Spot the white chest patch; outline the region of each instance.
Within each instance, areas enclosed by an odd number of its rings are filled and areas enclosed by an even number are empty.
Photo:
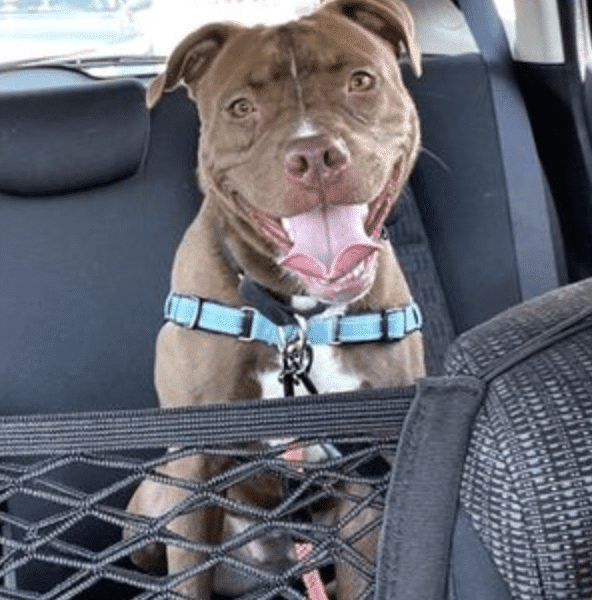
[[[359,389],[363,378],[356,373],[346,372],[333,347],[329,346],[313,346],[313,360],[309,376],[319,393],[339,392]],[[284,391],[283,385],[279,380],[280,368],[259,373],[258,377],[262,390],[262,399],[284,397]],[[295,387],[295,395],[299,396],[307,394],[306,388],[301,384]]]

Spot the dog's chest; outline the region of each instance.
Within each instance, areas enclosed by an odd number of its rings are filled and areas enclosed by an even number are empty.
[[[318,392],[323,393],[347,391],[359,389],[362,381],[361,375],[347,368],[341,359],[342,355],[334,346],[326,345],[313,346],[313,356],[310,371],[308,375]],[[277,366],[258,373],[258,378],[261,388],[261,397],[265,399],[284,397],[284,386],[280,379],[281,371],[280,367],[281,359],[278,352]],[[318,301],[308,296],[293,296],[291,300],[292,307],[301,311],[312,310]],[[336,305],[325,310],[319,317],[328,317],[345,311],[345,305]],[[294,392],[296,396],[304,395],[308,393],[304,385],[300,384],[295,386]]]
[[[358,374],[347,370],[333,346],[314,346],[313,351],[313,359],[309,376],[319,393],[338,392],[359,389],[363,378]],[[279,367],[273,369],[260,372],[258,378],[261,388],[262,398],[275,398],[284,396],[284,388],[279,379],[281,371]],[[295,395],[307,395],[306,388],[302,384],[295,386]]]

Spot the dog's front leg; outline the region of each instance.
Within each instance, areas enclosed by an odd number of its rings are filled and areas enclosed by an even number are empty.
[[[134,492],[127,509],[131,514],[160,519],[168,515],[170,519],[165,526],[166,532],[172,534],[165,544],[155,543],[136,549],[131,555],[133,562],[147,571],[160,571],[165,569],[173,580],[178,579],[180,583],[172,584],[172,589],[190,599],[209,600],[212,591],[213,569],[201,569],[207,559],[208,549],[219,542],[222,529],[223,514],[220,508],[209,504],[199,490],[189,491],[185,482],[202,484],[212,474],[214,468],[221,468],[219,461],[203,455],[197,455],[174,460],[157,469],[158,473],[168,478],[160,481],[145,478]],[[124,537],[130,541],[137,535],[139,527],[129,526],[124,529]],[[188,569],[195,569],[195,574],[184,577],[182,573]]]
[[[223,524],[223,512],[220,508],[208,502],[205,494],[192,493],[180,487],[171,486],[168,493],[167,503],[169,507],[177,507],[181,515],[173,519],[166,528],[180,538],[178,542],[166,544],[166,555],[169,577],[173,578],[180,577],[180,582],[173,588],[179,593],[196,600],[209,600],[212,590],[214,568],[203,568],[208,559],[208,551],[211,546],[219,543]],[[219,464],[214,465],[215,460],[202,454],[173,461],[164,467],[163,471],[172,478],[193,482],[205,482],[215,469],[221,469]],[[196,574],[185,577],[183,572],[194,569]],[[204,548],[201,552],[196,549],[196,545]]]
[[[352,499],[343,499],[338,506],[337,515],[340,526],[338,534],[344,545],[335,566],[336,574],[336,600],[360,600],[368,598],[370,591],[369,586],[373,576],[376,559],[381,511],[373,506],[370,500],[373,496],[373,490],[371,486],[358,483],[347,483],[345,487],[345,496]],[[368,499],[367,505],[363,500]]]

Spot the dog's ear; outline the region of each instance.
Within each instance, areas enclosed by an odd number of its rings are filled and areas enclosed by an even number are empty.
[[[409,56],[411,66],[414,73],[417,77],[421,76],[421,53],[415,34],[413,19],[410,11],[401,0],[335,0],[324,5],[321,9],[336,12],[349,18],[388,41],[394,48],[396,55],[400,56],[401,44],[405,47]]]
[[[207,25],[195,31],[182,40],[169,57],[165,70],[152,81],[147,90],[146,101],[148,108],[152,108],[158,101],[163,93],[171,90],[182,82],[187,84],[198,79],[202,76],[226,42],[236,33],[242,29],[238,26],[225,23],[217,23]]]

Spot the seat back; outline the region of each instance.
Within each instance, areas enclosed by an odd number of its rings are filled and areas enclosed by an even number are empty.
[[[104,83],[90,80],[79,85],[30,92],[18,91],[0,94],[0,369],[0,410],[3,415],[69,412],[92,410],[146,408],[158,405],[153,384],[154,339],[160,325],[172,258],[180,237],[197,210],[199,199],[193,172],[196,152],[196,118],[192,107],[173,93],[150,115],[145,105],[143,84],[133,80]],[[7,589],[46,591],[63,579],[63,567],[33,562],[6,576]],[[121,532],[102,523],[84,521],[70,533],[69,541],[90,549],[120,539]],[[12,518],[34,523],[52,514],[52,503],[19,494],[8,499],[5,508]],[[72,465],[59,470],[61,484],[86,487],[110,482],[114,474]],[[109,588],[86,592],[85,598],[104,598]],[[124,507],[128,497],[119,496],[119,505]]]
[[[549,198],[522,189],[528,211],[515,217],[506,167],[507,151],[500,143],[500,127],[511,128],[517,136],[531,134],[528,118],[511,123],[501,123],[497,117],[487,64],[479,53],[457,56],[426,56],[423,61],[424,73],[419,81],[410,76],[407,81],[420,112],[424,152],[412,176],[411,181],[456,335],[461,332],[528,298],[552,289],[565,281],[561,237],[557,228],[554,208]],[[544,175],[535,151],[532,147],[528,164],[522,165],[542,182]],[[521,221],[521,230],[516,227],[515,218]]]
[[[407,70],[405,79],[417,104],[422,123],[423,153],[412,177],[412,185],[456,334],[490,318],[509,306],[536,296],[567,282],[562,240],[555,209],[534,143],[530,122],[518,87],[504,30],[491,0],[460,0],[457,4],[466,9],[468,22],[450,0],[433,0],[428,7],[422,0],[407,0],[414,14],[423,51],[423,76],[416,80]]]
[[[2,341],[0,403],[4,414],[154,406],[156,402],[152,382],[153,342],[160,323],[173,253],[182,233],[197,210],[199,196],[194,179],[196,119],[190,107],[182,103],[175,111],[166,109],[176,98],[169,98],[150,115],[144,104],[144,88],[138,81],[128,80],[30,92],[0,94],[0,130],[2,137],[0,176],[0,337]]]
[[[456,599],[463,600],[477,597],[494,598],[524,597],[531,598],[589,598],[592,593],[592,580],[588,558],[592,550],[592,538],[588,525],[592,504],[592,484],[589,476],[592,448],[589,432],[592,413],[592,280],[588,279],[553,291],[510,309],[459,337],[451,347],[445,365],[447,375],[475,377],[487,384],[483,404],[475,420],[461,479],[459,505],[463,522],[453,546],[452,576]],[[493,596],[478,592],[487,563],[493,563],[498,580],[510,593]]]

